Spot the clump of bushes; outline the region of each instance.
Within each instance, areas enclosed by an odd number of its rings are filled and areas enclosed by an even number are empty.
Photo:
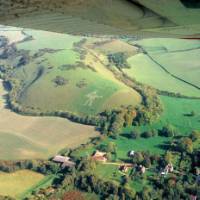
[[[177,131],[175,127],[171,125],[166,125],[168,126],[165,126],[161,129],[159,133],[161,137],[162,136],[169,137],[173,137],[177,135]]]
[[[129,66],[126,59],[128,58],[126,57],[125,53],[121,52],[117,52],[117,53],[108,54],[107,56],[109,63],[114,64],[116,67],[121,68],[129,68]]]
[[[53,81],[56,85],[57,86],[62,86],[67,84],[68,82],[69,84],[69,80],[68,80],[61,76],[56,76],[55,80],[54,78]]]

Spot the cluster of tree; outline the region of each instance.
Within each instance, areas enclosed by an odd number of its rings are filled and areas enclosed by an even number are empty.
[[[158,155],[152,155],[148,152],[135,152],[134,156],[131,158],[131,162],[134,164],[146,166],[144,167],[148,168],[152,165],[159,163],[160,163],[161,157]]]
[[[110,136],[114,138],[116,138],[119,133],[120,133],[122,128],[126,126],[130,126],[133,125],[135,119],[137,114],[135,108],[131,106],[122,108],[119,110],[106,111],[102,113],[101,114],[101,120],[99,126],[100,129],[102,133]]]
[[[79,53],[80,57],[80,60],[84,60],[87,53],[85,49],[84,50],[83,46],[87,41],[87,39],[85,38],[81,39],[80,41],[76,42],[73,43],[73,50]]]
[[[176,128],[172,125],[169,124],[165,126],[159,131],[159,134],[160,136],[171,137],[177,136],[177,132]]]
[[[8,41],[7,37],[3,36],[0,36],[0,48],[2,48],[8,45]]]
[[[69,187],[72,188],[91,193],[96,193],[102,200],[105,199],[109,200],[114,199],[130,200],[135,199],[136,192],[133,189],[126,186],[121,185],[114,181],[106,181],[100,178],[94,174],[89,172],[80,172],[74,171],[67,175],[59,181],[59,185],[53,194],[47,198],[47,195],[42,195],[43,199],[52,199],[59,195],[61,199],[63,194],[63,197]],[[33,199],[37,199],[37,197],[40,193],[40,199],[41,197],[41,190],[35,194]],[[47,192],[43,192],[43,194],[45,193]]]
[[[21,55],[18,61],[15,66],[16,67],[18,68],[25,65],[29,63],[30,57],[29,56],[29,52],[26,52],[28,53],[23,53],[25,54]]]
[[[0,161],[0,171],[9,172],[9,173],[12,172],[19,170],[26,169],[32,170],[43,174],[55,174],[60,169],[59,165],[50,161],[40,160],[23,160],[21,161]]]
[[[116,53],[108,54],[107,57],[110,64],[114,64],[116,67],[121,69],[122,68],[128,68],[130,67],[128,63],[127,62],[127,57],[125,53],[123,52],[118,52]]]
[[[137,108],[137,114],[136,124],[140,125],[141,124],[147,124],[151,123],[157,119],[158,119],[160,115],[163,111],[163,107],[159,98],[156,92],[153,88],[147,86],[143,86],[143,87],[144,88],[140,89],[140,93],[143,98],[142,105]]]
[[[162,199],[166,200],[171,199],[198,199],[198,198],[200,194],[200,186],[196,184],[191,184],[191,182],[195,182],[195,178],[190,174],[188,173],[187,175],[181,176],[171,175],[166,178],[159,178],[159,179],[155,176],[151,178],[151,180],[153,184],[154,187],[149,194],[149,199]]]
[[[85,69],[92,69],[90,70],[94,71],[96,70],[89,65],[86,65],[86,64],[80,61],[78,61],[74,64],[66,64],[59,66],[59,69],[63,71],[68,70],[74,70],[78,68]]]
[[[157,89],[158,94],[166,96],[179,98],[194,99],[200,99],[200,97],[189,96],[187,95],[188,96],[184,95],[180,94],[181,93],[177,93],[166,91],[162,91]]]
[[[13,56],[16,55],[17,51],[17,49],[15,45],[13,44],[11,45],[7,45],[2,49],[4,50],[0,52],[0,59],[8,59],[8,58]]]
[[[111,69],[116,78],[123,82],[128,86],[132,88],[138,92],[141,96],[142,97],[142,101],[141,105],[137,107],[136,112],[137,110],[137,116],[135,120],[134,121],[135,125],[147,124],[151,123],[159,118],[160,115],[163,111],[163,106],[159,97],[156,90],[149,86],[141,84],[132,78],[131,78],[126,74],[121,71],[121,73],[119,73]]]
[[[53,81],[56,85],[57,86],[61,86],[65,85],[69,83],[69,80],[68,80],[61,76],[56,76],[53,80]]]
[[[140,132],[136,127],[135,129],[130,132],[130,138],[135,139],[137,139],[141,137],[145,138],[149,138],[152,137],[157,136],[158,133],[156,129],[148,130],[145,131],[141,133]]]

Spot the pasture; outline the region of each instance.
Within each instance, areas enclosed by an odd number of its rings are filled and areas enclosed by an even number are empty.
[[[129,58],[128,62],[132,68],[123,70],[129,76],[136,79],[138,81],[151,86],[159,90],[182,94],[182,95],[194,97],[200,97],[199,82],[200,71],[199,60],[199,51],[200,45],[199,41],[194,41],[174,39],[146,39],[132,43],[142,48],[146,53],[145,54],[141,53],[138,54]]]
[[[35,186],[41,182],[41,181],[46,178],[41,174],[27,170],[22,170],[12,173],[8,173],[0,172],[0,195],[4,195],[5,196],[7,195],[17,199],[21,199],[22,194],[29,190],[34,186]]]
[[[200,114],[199,116],[200,110],[200,100],[196,100],[180,98],[176,98],[163,96],[160,96],[161,99],[163,104],[164,110],[164,111],[161,116],[160,119],[149,125],[138,127],[142,131],[155,129],[159,129],[168,124],[172,125],[177,129],[178,133],[179,134],[184,135],[188,135],[190,134],[192,130],[200,130]],[[125,134],[126,133],[130,132],[134,127],[129,128],[129,127],[124,129]],[[190,112],[194,111],[194,116],[190,116]]]
[[[164,67],[167,71],[181,79],[186,81],[189,83],[193,84],[198,87],[200,87],[200,79],[199,81],[200,71],[199,57],[200,49],[200,41],[198,40],[185,40],[173,39],[160,38],[156,39],[150,39],[142,40],[138,42],[136,42],[136,44],[141,45],[153,58],[155,60]]]

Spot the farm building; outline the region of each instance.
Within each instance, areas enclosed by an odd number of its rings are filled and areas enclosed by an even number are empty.
[[[70,160],[72,158],[59,155],[56,155],[52,160],[57,163],[60,163],[62,168],[68,167],[72,167],[75,166],[75,162],[74,162]]]
[[[167,165],[166,166],[162,172],[161,171],[161,175],[166,175],[170,172],[173,172],[174,169],[172,163],[171,163]]]
[[[129,157],[134,157],[135,153],[136,152],[132,150],[128,152]]]
[[[139,170],[143,175],[146,171],[146,170],[145,166],[141,165],[139,166]]]
[[[106,154],[105,152],[101,152],[97,150],[92,156],[92,159],[96,161],[105,162],[107,161]]]
[[[124,172],[124,173],[128,171],[128,166],[126,165],[121,165],[119,168],[120,171]]]

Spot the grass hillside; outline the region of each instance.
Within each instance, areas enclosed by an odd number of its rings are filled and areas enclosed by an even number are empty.
[[[0,139],[0,159],[5,160],[29,159],[40,158],[47,158],[54,155],[59,151],[65,147],[72,148],[76,147],[83,143],[87,142],[89,138],[97,136],[98,134],[92,126],[83,125],[69,121],[69,120],[56,117],[41,117],[23,116],[10,111],[10,110],[5,108],[5,99],[2,98],[6,93],[3,88],[1,81],[0,90]]]
[[[33,37],[31,40],[22,42],[16,45],[18,52],[22,52],[20,57],[19,55],[3,61],[6,67],[10,64],[18,63],[20,59],[28,60],[19,67],[15,67],[12,73],[12,78],[20,83],[20,91],[17,96],[18,103],[24,108],[39,110],[40,112],[67,111],[81,115],[94,115],[105,110],[119,107],[122,105],[131,105],[135,106],[139,104],[141,100],[140,95],[134,90],[115,78],[114,75],[105,67],[108,63],[106,54],[96,52],[95,50],[86,45],[84,45],[77,47],[75,45],[84,41],[89,44],[103,40],[104,39],[92,38],[87,38],[39,31],[27,30],[22,33]],[[130,51],[130,45],[127,45],[127,51]]]
[[[138,81],[152,86],[160,90],[177,93],[188,96],[200,97],[199,83],[200,69],[199,62],[200,42],[195,40],[195,41],[188,40],[170,39],[162,38],[164,39],[146,39],[135,42],[132,44],[137,46],[141,49],[141,53],[138,54],[129,58],[128,61],[131,67],[130,69],[124,69],[124,72],[129,76],[134,78]]]
[[[111,71],[107,68],[108,62],[107,57],[107,53],[118,52],[120,46],[123,46],[123,50],[127,55],[136,53],[136,48],[132,49],[131,45],[119,40],[90,37],[83,37],[53,33],[41,31],[27,30],[10,27],[5,27],[1,26],[0,35],[7,39],[7,45],[3,49],[10,49],[9,54],[4,51],[0,51],[1,61],[2,66],[1,71],[1,76],[5,79],[10,80],[13,85],[12,93],[16,91],[15,100],[22,109],[29,110],[33,113],[63,111],[74,113],[80,116],[91,115],[95,115],[107,109],[117,108],[130,105],[136,106],[141,103],[141,98],[140,94],[117,79]],[[74,123],[62,118],[54,117],[41,117],[23,116],[10,111],[4,106],[6,105],[5,98],[7,93],[4,89],[1,81],[1,87],[0,134],[1,138],[0,143],[0,159],[9,160],[35,158],[46,158],[53,155],[65,147],[73,148],[85,142],[91,137],[95,137],[97,134],[93,127]],[[104,45],[110,46],[109,52],[105,52],[106,47]],[[97,45],[101,43],[101,47],[98,51]]]

